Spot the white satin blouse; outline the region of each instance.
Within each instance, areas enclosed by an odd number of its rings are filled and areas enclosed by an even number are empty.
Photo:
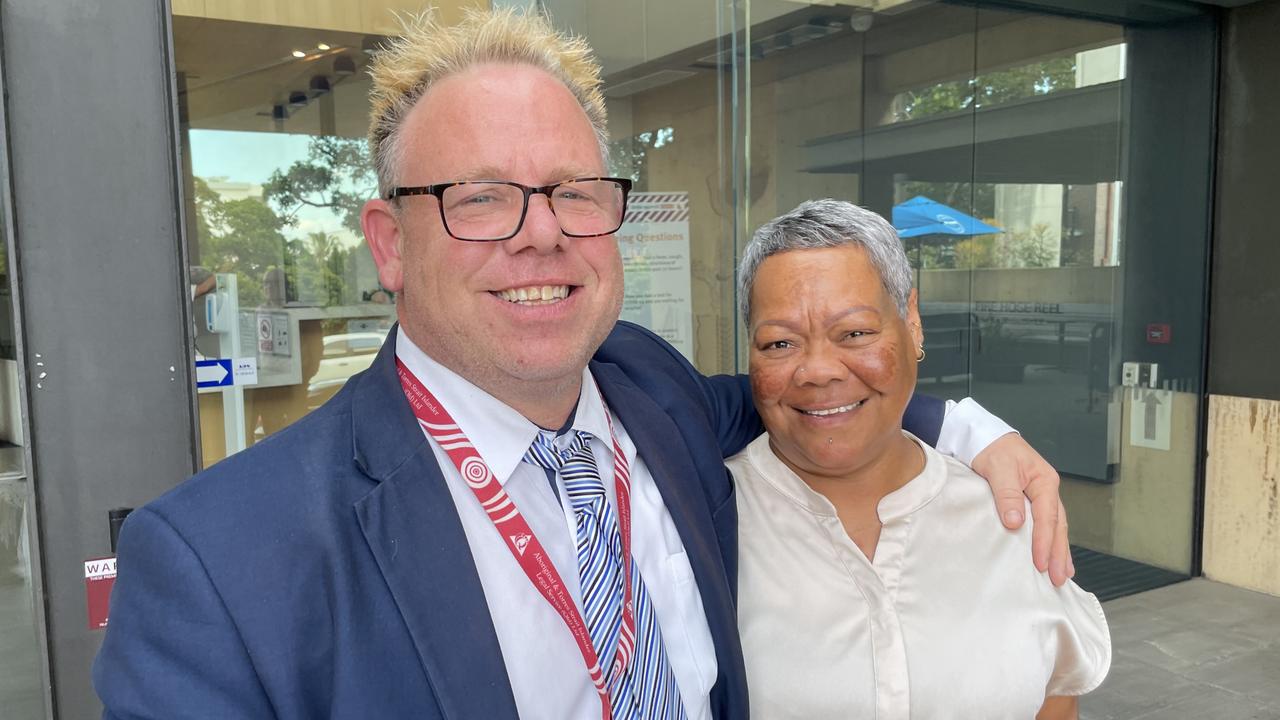
[[[829,500],[814,491],[772,453],[766,434],[727,462],[736,480],[739,517],[739,618],[753,719],[875,718],[881,720],[1032,719],[1047,695],[1081,695],[1097,687],[1110,669],[1110,637],[1099,602],[1072,582],[1058,589],[1032,566],[1030,521],[1020,531],[1008,531],[1000,524],[987,483],[963,465],[922,444],[927,462],[921,474],[880,501],[878,511],[883,527],[872,564],[846,534]]]

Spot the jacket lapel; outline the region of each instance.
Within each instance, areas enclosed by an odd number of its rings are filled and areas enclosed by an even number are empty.
[[[716,536],[711,509],[703,492],[700,477],[688,447],[670,416],[624,375],[616,365],[592,362],[591,369],[611,410],[616,414],[650,472],[677,529],[693,570],[722,670],[737,644],[736,612],[724,562]]]
[[[354,505],[360,526],[403,619],[445,718],[517,718],[517,713],[506,670],[472,554],[454,504],[432,450],[405,400],[395,368],[395,340],[397,333],[394,327],[369,371],[359,377],[352,399],[352,428],[356,462],[379,485]]]

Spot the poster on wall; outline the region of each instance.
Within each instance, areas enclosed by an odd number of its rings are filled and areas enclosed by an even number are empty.
[[[693,360],[693,338],[688,194],[684,192],[638,192],[630,195],[624,223],[616,235],[624,267],[625,289],[622,319],[642,325],[668,341],[688,359]]]

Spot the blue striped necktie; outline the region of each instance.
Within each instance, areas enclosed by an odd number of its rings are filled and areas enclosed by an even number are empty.
[[[636,652],[623,677],[614,677],[613,664],[622,622],[622,546],[615,512],[607,497],[590,445],[591,434],[574,430],[570,443],[563,449],[555,448],[555,435],[545,431],[540,433],[522,460],[561,475],[576,518],[578,567],[584,620],[606,678],[615,720],[683,720],[685,715],[675,677],[668,660],[654,609],[635,562],[630,563],[636,629]]]

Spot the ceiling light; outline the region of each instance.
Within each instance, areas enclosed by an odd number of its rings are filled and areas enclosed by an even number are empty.
[[[855,13],[850,17],[849,23],[852,30],[860,33],[867,32],[873,24],[874,20],[874,14],[867,12]]]
[[[326,51],[332,48],[326,43],[321,42],[316,45],[317,49],[321,51]]]
[[[306,93],[299,91],[294,91],[289,94],[289,98],[288,102],[290,107],[294,109],[299,109],[307,105],[308,99]]]
[[[310,91],[313,97],[321,95],[330,92],[331,86],[327,77],[322,75],[316,75],[311,78],[310,83]]]
[[[292,56],[296,58],[302,58],[306,57],[306,52],[299,50],[292,51]]]

